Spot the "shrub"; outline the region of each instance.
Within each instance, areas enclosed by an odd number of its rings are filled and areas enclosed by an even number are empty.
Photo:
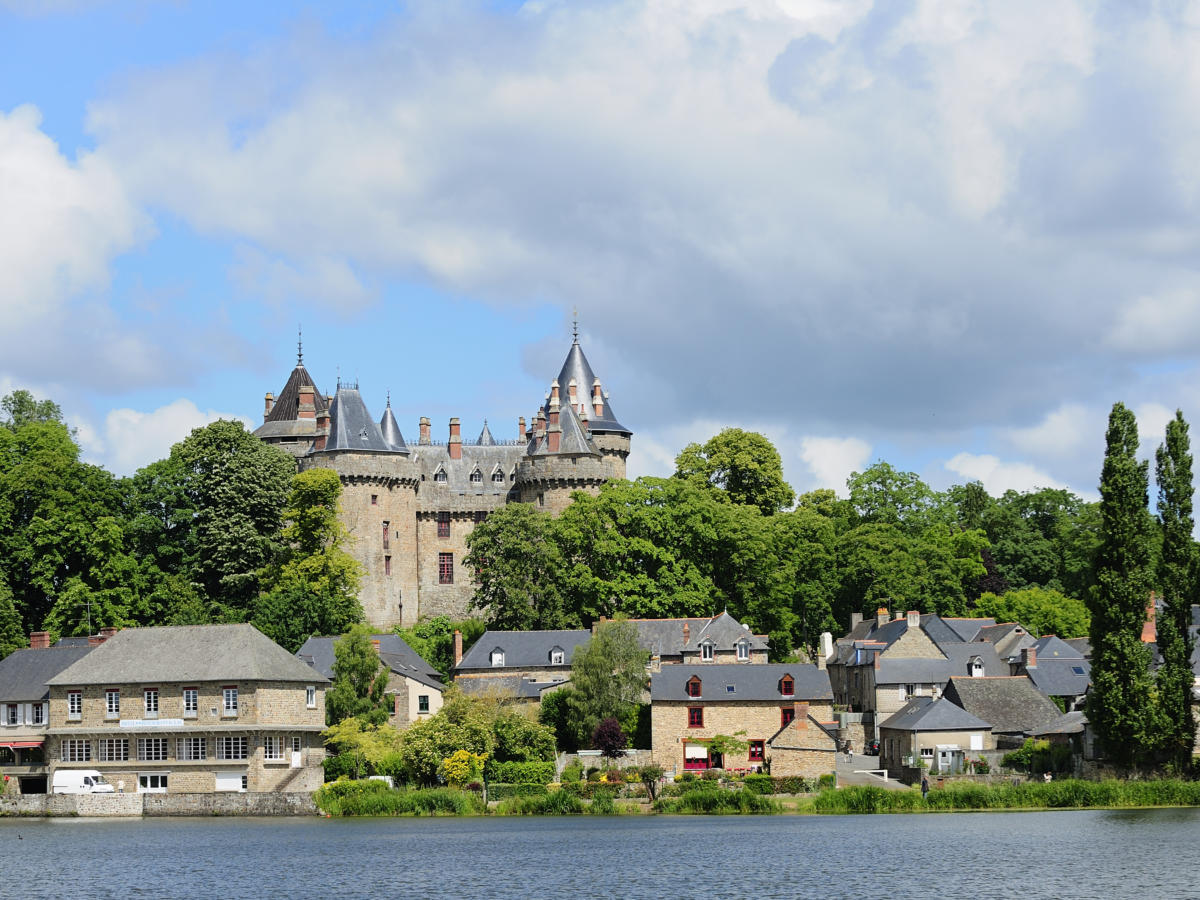
[[[817,783],[817,789],[821,791],[833,789],[836,787],[836,776],[832,773],[827,773],[819,776]]]
[[[482,800],[472,793],[449,788],[439,788],[419,790],[392,790],[382,781],[338,781],[323,786],[314,796],[318,808],[332,816],[465,815],[477,815],[483,812]]]
[[[678,798],[664,798],[655,802],[654,809],[658,812],[670,814],[765,814],[782,812],[782,808],[778,802],[748,791],[731,791],[712,786],[706,786],[699,789],[686,791]]]
[[[664,771],[662,767],[654,764],[643,765],[638,771],[638,774],[649,798],[654,801],[660,781],[664,775]]]
[[[324,778],[326,782],[332,782],[340,778],[346,778],[352,775],[355,769],[355,762],[354,755],[349,753],[343,753],[332,756],[328,756],[323,760]]]
[[[564,767],[561,777],[561,782],[578,782],[582,780],[584,772],[583,764],[576,760]]]
[[[487,781],[511,784],[521,783],[528,784],[535,783],[548,784],[554,781],[555,773],[555,764],[551,762],[536,761],[524,762],[498,762],[490,759],[485,766],[485,772]]]
[[[583,813],[583,805],[579,798],[568,792],[559,790],[540,796],[530,796],[512,797],[501,802],[496,809],[496,815],[575,815]]]
[[[747,790],[760,795],[773,794],[794,794],[805,793],[810,790],[810,784],[803,778],[799,776],[775,776],[752,774],[745,776],[744,785]]]
[[[548,785],[537,783],[505,783],[497,782],[488,784],[488,799],[494,801],[499,801],[514,797],[537,796],[543,796],[549,793]]]
[[[586,772],[586,780],[591,783],[599,781],[602,773],[600,768],[596,767],[589,767]]]
[[[588,813],[594,815],[614,815],[616,812],[612,794],[609,792],[599,792],[588,808]]]

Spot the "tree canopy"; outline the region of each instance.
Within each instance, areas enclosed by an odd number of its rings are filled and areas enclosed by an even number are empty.
[[[699,482],[720,491],[733,503],[755,506],[765,515],[770,515],[791,505],[794,495],[792,488],[783,480],[782,461],[776,448],[763,435],[736,428],[726,428],[703,444],[691,443],[677,456],[675,477]]]

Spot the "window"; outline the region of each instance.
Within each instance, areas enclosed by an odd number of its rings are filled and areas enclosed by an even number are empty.
[[[185,737],[178,739],[177,748],[177,759],[184,761],[201,761],[207,758],[206,737]]]
[[[932,747],[921,747],[920,750],[920,756],[923,758],[932,758],[934,752]]]
[[[744,640],[737,643],[736,648],[737,659],[740,661],[746,661],[750,659],[749,647],[749,643]]]
[[[905,690],[908,697],[912,697],[917,695],[917,689],[915,684],[905,684]]]
[[[450,535],[450,516],[449,512],[438,512],[437,517],[437,537],[442,538],[448,538]]]
[[[984,677],[984,665],[980,657],[972,657],[970,665],[970,673],[972,677]]]
[[[792,707],[783,707],[781,710],[781,727],[785,727],[795,720],[795,709]]]
[[[220,760],[248,759],[247,746],[247,738],[243,736],[217,736],[216,740],[216,758]]]
[[[498,470],[493,473],[492,478],[492,482],[498,484],[502,484],[505,480],[505,475],[500,471]]]
[[[392,558],[389,554],[389,556],[385,556],[384,561],[385,576],[391,576],[392,573],[391,568]]]
[[[19,708],[18,704],[7,704],[5,714],[5,724],[11,726],[16,726],[19,722]]]
[[[382,524],[382,546],[384,550],[390,549],[390,522],[385,520]]]
[[[780,680],[779,689],[782,696],[794,696],[794,681],[790,675],[785,675]]]
[[[726,690],[727,694],[736,694],[736,686],[732,684],[726,684]]]
[[[196,717],[198,714],[198,690],[195,688],[183,688],[183,707],[184,717]]]
[[[378,494],[370,494],[370,504],[375,507],[378,503]]]
[[[550,664],[553,665],[564,665],[565,654],[562,648],[554,647],[550,652],[549,656]]]
[[[418,695],[418,714],[427,714],[430,710],[429,695]]]
[[[1077,665],[1073,665],[1072,670],[1075,675],[1081,676],[1085,675],[1085,671],[1083,667]]]
[[[167,791],[168,783],[168,775],[163,773],[146,773],[138,775],[138,782],[139,792],[146,792],[163,793]]]
[[[703,707],[688,707],[688,728],[698,728],[703,727]]]
[[[435,483],[443,484],[447,483],[448,478],[446,472],[440,469],[434,474],[434,479]]]
[[[137,760],[142,761],[164,761],[168,759],[169,749],[169,739],[164,737],[155,737],[151,738],[138,738],[137,743]]]
[[[748,758],[752,761],[762,761],[765,757],[765,742],[762,740],[751,740],[749,743]]]
[[[240,780],[240,785],[241,791],[245,792],[248,788],[248,775],[242,774]]]
[[[291,753],[298,753],[302,752],[302,742],[300,736],[292,736],[289,740]]]
[[[82,715],[82,693],[79,691],[70,691],[67,695],[68,719],[73,720],[81,719]]]
[[[97,740],[97,757],[100,762],[128,761],[129,756],[128,738],[105,738]]]
[[[120,692],[116,689],[110,689],[105,691],[106,709],[106,718],[119,718],[120,710]]]
[[[66,762],[86,762],[91,761],[92,757],[91,745],[89,741],[76,739],[64,739],[61,745],[61,761]]]
[[[316,690],[315,686],[306,686],[306,707],[310,709],[316,708]]]
[[[283,760],[283,750],[281,737],[269,735],[264,737],[263,745],[264,751],[264,760]]]
[[[499,648],[495,648],[490,655],[490,664],[494,667],[502,667],[505,663],[505,656],[503,650]]]
[[[454,569],[453,554],[448,552],[438,554],[438,566],[439,584],[445,585],[454,583]]]
[[[687,683],[686,687],[687,695],[690,697],[700,697],[702,694],[702,681],[697,677],[693,676]]]
[[[40,725],[45,724],[45,708],[43,704],[39,703],[34,703],[31,708],[33,725]]]
[[[228,716],[236,716],[238,712],[238,688],[235,686],[227,686],[223,688],[223,715]]]
[[[159,706],[158,688],[144,688],[144,710],[146,718],[157,718]]]
[[[477,468],[471,473],[470,478],[470,482],[473,484],[481,484],[483,479],[482,474]]]
[[[710,661],[714,659],[713,644],[707,641],[701,645],[700,649],[701,651],[701,659],[705,661]]]

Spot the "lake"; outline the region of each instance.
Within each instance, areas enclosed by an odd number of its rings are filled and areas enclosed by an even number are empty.
[[[701,898],[880,897],[1187,897],[1200,895],[1192,860],[1200,840],[1200,809],[846,816],[403,819],[49,819],[0,819],[0,893],[7,897],[343,897],[560,898],[697,897]]]

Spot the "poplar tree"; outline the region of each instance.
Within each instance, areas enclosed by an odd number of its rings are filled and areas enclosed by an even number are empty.
[[[1122,403],[1115,403],[1110,414],[1106,442],[1106,452],[1100,483],[1101,539],[1096,558],[1096,584],[1090,595],[1092,660],[1092,684],[1087,703],[1087,717],[1103,747],[1106,758],[1120,766],[1129,767],[1144,760],[1156,741],[1155,712],[1148,668],[1149,654],[1140,638],[1153,578],[1148,499],[1148,463],[1137,461],[1138,438],[1136,418]]]
[[[1165,758],[1179,767],[1185,766],[1191,758],[1195,727],[1191,707],[1193,679],[1191,664],[1192,641],[1189,629],[1192,603],[1196,592],[1196,547],[1192,537],[1194,527],[1192,461],[1187,424],[1179,410],[1167,426],[1165,441],[1156,451],[1156,479],[1158,486],[1158,516],[1163,540],[1158,576],[1164,606],[1157,618],[1157,645],[1163,661],[1157,675],[1158,704],[1161,716],[1161,745]]]

